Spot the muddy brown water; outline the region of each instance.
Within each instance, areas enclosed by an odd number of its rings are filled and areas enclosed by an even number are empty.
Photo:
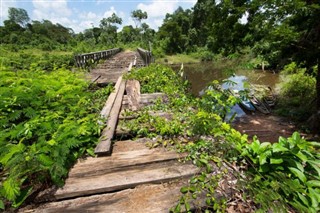
[[[221,82],[226,79],[230,80],[238,84],[232,87],[239,90],[243,89],[244,82],[247,82],[251,84],[256,84],[268,86],[275,89],[277,83],[279,83],[280,79],[278,74],[272,72],[257,70],[236,70],[225,68],[216,68],[212,62],[203,62],[195,64],[184,64],[184,76],[191,84],[191,92],[196,96],[200,96],[208,84],[214,80]],[[248,135],[250,140],[255,135],[262,141],[276,142],[280,136],[288,137],[294,132],[296,128],[293,123],[281,117],[277,116],[272,113],[269,115],[265,115],[257,112],[253,113],[246,113],[238,106],[234,106],[231,113],[237,112],[237,116],[235,120],[232,124],[237,130]],[[179,70],[182,65],[172,66],[174,70]],[[227,85],[222,85],[223,88],[227,88]]]

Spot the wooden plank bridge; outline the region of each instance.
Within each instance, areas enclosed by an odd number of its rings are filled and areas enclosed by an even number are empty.
[[[63,188],[49,189],[41,194],[35,199],[38,205],[22,209],[23,212],[136,212],[169,212],[170,208],[176,205],[180,197],[180,187],[186,183],[189,178],[199,171],[193,164],[177,162],[179,158],[184,157],[175,152],[160,148],[149,149],[144,143],[153,141],[144,137],[136,140],[115,140],[114,134],[121,135],[121,130],[117,129],[117,120],[126,117],[121,113],[125,109],[131,109],[135,110],[139,107],[150,104],[159,97],[165,97],[165,94],[140,94],[139,82],[123,80],[122,75],[135,67],[145,66],[152,61],[151,54],[144,50],[140,49],[136,52],[131,51],[121,52],[113,50],[114,55],[108,55],[108,59],[102,64],[91,70],[90,75],[91,80],[102,85],[115,83],[115,90],[110,95],[100,114],[106,118],[107,124],[101,135],[100,142],[95,150],[98,157],[89,157],[78,161],[71,170]],[[105,53],[94,56],[86,55],[87,59],[101,60],[98,56],[105,57]],[[86,59],[81,56],[79,66],[83,66]]]

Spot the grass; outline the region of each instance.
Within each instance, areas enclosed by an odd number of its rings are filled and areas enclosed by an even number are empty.
[[[155,62],[157,63],[164,64],[172,64],[189,63],[199,63],[200,61],[200,60],[193,57],[193,56],[182,54],[179,54],[175,55],[166,55],[166,56],[161,58],[157,58]]]

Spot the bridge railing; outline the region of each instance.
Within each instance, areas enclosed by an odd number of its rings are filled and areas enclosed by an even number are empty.
[[[121,48],[112,48],[114,49],[105,50],[96,52],[80,54],[75,56],[75,62],[78,67],[82,67],[82,68],[86,67],[89,63],[95,63],[100,60],[102,59],[106,59],[112,56],[121,51]]]
[[[137,48],[137,52],[138,51],[146,66],[150,65],[149,64],[154,62],[154,57],[153,57],[151,52],[143,49],[141,48]]]

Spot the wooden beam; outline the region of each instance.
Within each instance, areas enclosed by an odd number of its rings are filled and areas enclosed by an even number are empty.
[[[116,92],[115,97],[111,97],[111,99],[114,99],[113,103],[110,101],[104,110],[104,113],[108,113],[107,120],[107,125],[104,129],[100,138],[100,140],[98,144],[95,149],[95,154],[101,155],[105,155],[110,154],[111,150],[111,141],[114,135],[114,133],[116,129],[119,114],[121,109],[123,97],[125,89],[126,81],[120,76],[117,83],[119,84],[118,89]],[[128,68],[128,71],[130,71],[132,67],[132,63],[131,62]],[[107,114],[103,114],[103,116],[106,116]]]

